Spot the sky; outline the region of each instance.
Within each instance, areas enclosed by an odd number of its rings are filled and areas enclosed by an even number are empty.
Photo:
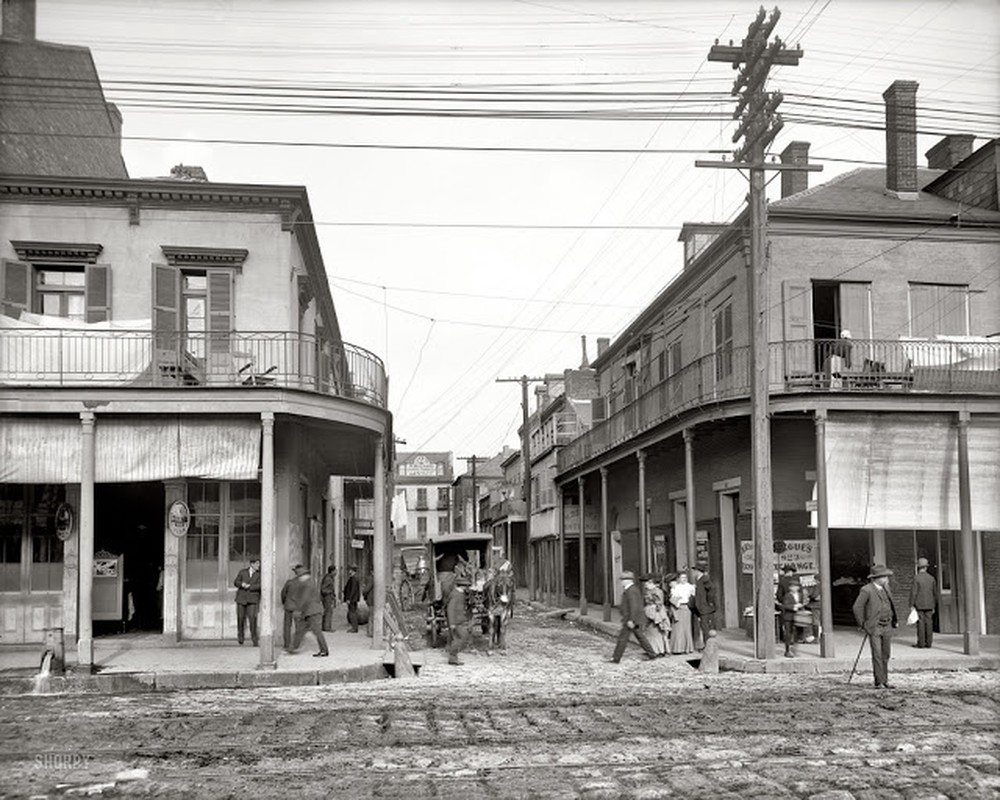
[[[123,155],[132,178],[163,176],[177,163],[202,166],[211,181],[306,186],[343,337],[383,358],[389,378],[389,404],[401,450],[453,451],[460,472],[464,455],[488,456],[519,442],[520,386],[496,379],[559,373],[582,362],[582,336],[592,361],[599,336],[613,339],[681,271],[683,254],[677,235],[685,221],[730,221],[744,206],[748,184],[737,171],[696,168],[695,159],[717,159],[733,150],[732,66],[706,60],[713,42],[741,42],[760,5],[710,0],[463,0],[270,0],[38,0],[37,38],[90,47],[108,98],[123,111]],[[810,185],[884,161],[884,90],[896,79],[918,81],[918,160],[945,133],[975,133],[980,146],[1000,132],[1000,3],[986,0],[798,0],[782,3],[773,35],[805,51],[799,65],[773,68],[767,88],[782,92],[784,127],[770,149],[776,155],[793,140],[810,142],[810,159],[825,169],[809,175]],[[767,189],[772,200],[780,195],[778,178]]]

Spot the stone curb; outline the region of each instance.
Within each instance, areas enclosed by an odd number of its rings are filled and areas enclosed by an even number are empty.
[[[172,672],[135,672],[53,675],[48,678],[48,687],[36,689],[34,676],[0,676],[0,696],[40,694],[120,694],[162,691],[333,685],[387,679],[389,675],[381,663],[318,671]]]

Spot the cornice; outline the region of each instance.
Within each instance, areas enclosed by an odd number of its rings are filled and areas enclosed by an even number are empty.
[[[95,264],[104,246],[97,243],[81,243],[15,240],[11,242],[20,260],[29,262],[42,261],[61,263],[78,263]]]
[[[179,267],[217,267],[215,266],[238,268],[242,266],[248,254],[248,250],[240,248],[217,248],[162,245],[161,249],[165,256],[169,265]]]

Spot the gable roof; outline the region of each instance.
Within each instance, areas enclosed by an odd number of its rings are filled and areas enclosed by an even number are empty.
[[[106,101],[90,51],[84,47],[0,38],[0,174],[15,175],[113,178],[128,178],[127,171],[120,149],[121,116],[116,107]]]

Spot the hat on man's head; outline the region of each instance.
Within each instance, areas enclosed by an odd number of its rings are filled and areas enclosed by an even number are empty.
[[[894,573],[884,565],[880,564],[875,564],[868,576],[869,579],[875,578],[892,576]]]
[[[635,581],[635,575],[632,571],[626,570],[620,574],[620,580],[630,580]]]
[[[352,572],[357,572],[358,568],[356,565],[352,564],[348,566],[348,570]]]
[[[294,574],[297,576],[308,573],[308,569],[300,564],[298,564],[293,567]]]
[[[472,582],[471,578],[465,573],[456,573],[454,581],[455,585],[471,586]]]
[[[705,561],[698,561],[695,566],[695,570],[696,569],[703,572],[707,572],[709,567],[708,563]]]
[[[929,561],[925,558],[922,557],[917,560],[916,564],[917,568],[929,567]]]

